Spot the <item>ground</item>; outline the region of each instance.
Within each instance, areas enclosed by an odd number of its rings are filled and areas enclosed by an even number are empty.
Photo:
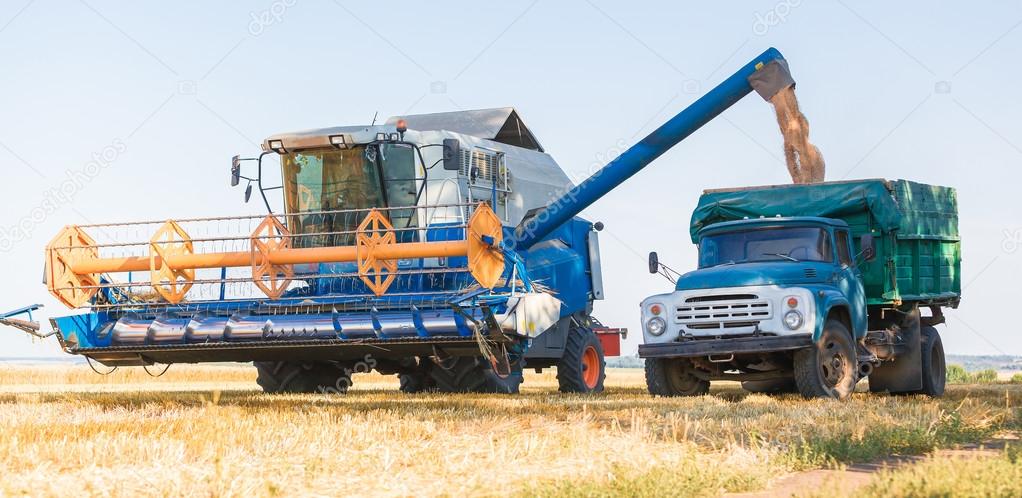
[[[140,369],[123,369],[103,378],[83,366],[43,367],[0,366],[0,462],[5,470],[0,495],[65,495],[69,494],[253,496],[286,495],[662,496],[669,495],[715,496],[747,492],[839,496],[849,491],[845,478],[870,461],[893,468],[858,476],[855,484],[870,495],[929,496],[934,495],[1017,496],[1022,493],[1022,460],[1010,442],[986,451],[935,451],[944,448],[965,448],[1014,434],[1022,423],[1022,385],[1006,384],[950,386],[947,397],[937,400],[919,396],[892,397],[860,393],[847,402],[745,394],[736,384],[715,385],[709,396],[678,399],[651,398],[645,391],[641,370],[619,369],[608,373],[606,393],[600,396],[559,395],[552,373],[528,374],[521,395],[406,395],[397,391],[397,379],[358,373],[348,394],[264,395],[256,389],[254,368],[247,366],[175,366],[162,378],[150,378]],[[892,455],[931,455],[925,458],[892,459]]]

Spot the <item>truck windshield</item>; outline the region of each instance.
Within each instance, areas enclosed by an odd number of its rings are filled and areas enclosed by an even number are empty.
[[[708,235],[701,238],[699,246],[699,268],[729,264],[771,261],[811,261],[824,262],[833,261],[829,234],[825,229],[810,227],[756,229]]]
[[[319,214],[320,211],[348,210],[381,207],[402,207],[416,205],[416,187],[414,149],[408,145],[380,144],[337,150],[332,149],[291,152],[281,157],[286,212],[292,216],[288,216],[288,228],[294,234],[303,234],[307,236],[292,239],[295,247],[316,247],[354,244],[354,233],[336,233],[355,231],[366,213],[347,213]],[[389,211],[390,222],[397,228],[416,226],[415,209]]]

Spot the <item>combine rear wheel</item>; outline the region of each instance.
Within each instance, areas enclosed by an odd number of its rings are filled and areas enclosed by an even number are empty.
[[[606,374],[604,354],[602,346],[594,332],[587,328],[573,328],[569,330],[564,352],[557,365],[557,377],[560,391],[567,393],[599,393],[603,391]]]
[[[796,352],[794,359],[794,370],[796,384],[800,393],[807,398],[827,397],[831,398],[844,399],[851,395],[858,380],[857,356],[854,342],[850,333],[844,324],[836,320],[827,320],[821,336],[814,345]]]
[[[304,362],[270,361],[268,362],[253,362],[258,371],[257,382],[265,393],[344,393],[351,385],[351,370],[341,363],[335,362]]]
[[[700,379],[691,373],[692,361],[684,358],[646,358],[645,363],[645,377],[649,393],[655,396],[673,397],[678,396],[697,396],[709,393],[710,382]]]
[[[453,357],[443,360],[436,360],[429,370],[429,377],[439,392],[484,393],[494,393],[517,394],[523,379],[521,364],[517,362],[512,364],[510,373],[504,375],[496,371],[491,364],[480,357]]]

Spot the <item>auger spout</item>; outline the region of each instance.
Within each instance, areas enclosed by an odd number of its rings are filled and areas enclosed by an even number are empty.
[[[524,221],[516,229],[514,237],[506,242],[520,250],[529,248],[649,164],[671,148],[754,90],[768,100],[778,91],[795,83],[788,72],[786,61],[778,50],[770,48],[758,56],[688,107],[669,120],[587,179],[574,187],[552,203]]]

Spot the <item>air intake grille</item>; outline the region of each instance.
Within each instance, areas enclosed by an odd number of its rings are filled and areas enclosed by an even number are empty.
[[[817,276],[817,271],[813,268],[808,268],[804,269],[805,278],[816,278]]]
[[[676,322],[686,328],[696,330],[730,329],[734,328],[755,327],[760,321],[770,319],[772,315],[772,307],[768,300],[760,299],[754,295],[723,295],[719,296],[703,296],[688,299],[685,304],[676,308]]]
[[[461,174],[468,179],[469,185],[481,186],[492,188],[495,180],[497,190],[508,190],[507,170],[504,164],[504,154],[499,152],[477,149],[462,149],[461,154]]]

